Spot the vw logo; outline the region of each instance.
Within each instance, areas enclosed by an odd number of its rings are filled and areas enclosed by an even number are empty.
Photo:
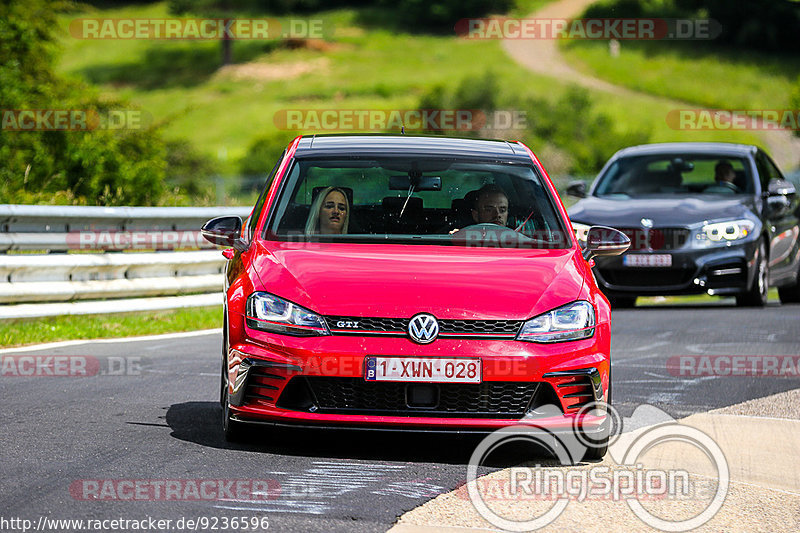
[[[642,227],[645,228],[652,228],[654,224],[653,220],[648,218],[642,218],[640,222]]]
[[[420,344],[427,344],[433,342],[437,337],[439,333],[439,326],[437,320],[433,315],[425,313],[421,313],[412,317],[409,323],[408,330],[409,335],[412,340]]]

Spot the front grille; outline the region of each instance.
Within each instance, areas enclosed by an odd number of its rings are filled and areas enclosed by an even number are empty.
[[[549,384],[534,382],[485,382],[478,384],[459,384],[447,383],[431,384],[384,382],[368,382],[361,378],[348,378],[310,376],[292,378],[278,404],[282,408],[311,411],[320,413],[428,417],[465,417],[510,419],[522,417],[529,411],[553,400],[553,390]],[[425,387],[433,391],[436,401],[425,407],[409,406],[410,387]],[[304,393],[312,397],[313,407],[303,401]]]
[[[329,327],[334,335],[341,334],[381,334],[406,336],[410,318],[387,318],[336,316],[326,316],[325,318]],[[461,320],[439,319],[439,337],[456,336],[460,337],[472,335],[483,337],[491,336],[502,337],[515,337],[524,321],[506,320]]]
[[[599,272],[602,278],[611,285],[633,287],[647,287],[649,288],[682,285],[688,283],[695,272],[691,270],[678,268],[635,268],[616,269],[600,269]]]
[[[655,228],[651,229],[637,228],[617,228],[622,232],[628,236],[631,241],[630,250],[634,251],[649,250],[674,250],[683,247],[689,236],[689,230],[684,228]]]

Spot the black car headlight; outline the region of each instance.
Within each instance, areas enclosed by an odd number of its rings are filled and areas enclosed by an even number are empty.
[[[694,239],[695,246],[702,248],[721,245],[745,239],[751,235],[755,228],[755,223],[748,219],[739,219],[735,220],[707,223],[695,232]]]
[[[313,336],[330,335],[327,325],[323,317],[311,311],[289,301],[266,292],[255,292],[249,296],[246,306],[246,320],[248,327],[269,332],[299,336]]]
[[[549,343],[562,342],[589,338],[594,334],[595,314],[593,306],[587,301],[580,300],[557,308],[537,316],[525,322],[517,336],[517,340],[530,342]]]

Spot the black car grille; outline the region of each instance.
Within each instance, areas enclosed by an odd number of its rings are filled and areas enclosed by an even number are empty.
[[[674,250],[683,247],[689,236],[689,230],[684,228],[655,228],[651,229],[637,228],[617,228],[622,232],[626,234],[631,240],[630,250],[635,251],[647,250],[660,251]]]
[[[327,323],[333,334],[348,335],[356,334],[367,335],[373,334],[380,335],[392,335],[403,336],[407,335],[410,318],[386,318],[335,316],[325,316]],[[463,337],[472,335],[484,338],[489,337],[511,338],[515,337],[524,321],[506,320],[459,320],[439,319],[439,337]]]
[[[692,278],[694,271],[686,269],[676,268],[625,268],[623,269],[600,269],[599,272],[601,277],[608,283],[612,285],[630,287],[644,287],[651,288],[683,285],[689,282]]]
[[[484,382],[480,384],[369,382],[361,378],[305,376],[292,378],[278,404],[282,408],[332,414],[350,414],[427,417],[464,417],[508,419],[519,418],[538,406],[553,402],[554,392],[550,384],[535,382]],[[414,388],[424,388],[434,400],[423,406],[413,404]],[[305,401],[305,396],[310,396],[311,402]]]

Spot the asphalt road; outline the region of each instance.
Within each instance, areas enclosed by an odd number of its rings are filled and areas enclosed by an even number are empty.
[[[466,463],[477,439],[470,437],[322,431],[254,432],[249,442],[231,446],[222,439],[217,398],[220,333],[199,335],[136,341],[86,342],[36,351],[0,352],[5,370],[0,378],[0,428],[0,531],[19,531],[22,524],[2,520],[27,519],[35,527],[42,516],[52,519],[171,519],[168,531],[223,530],[224,519],[265,519],[269,531],[386,531],[402,513],[464,482]],[[669,362],[680,356],[800,355],[800,306],[772,306],[758,310],[722,306],[646,307],[614,312],[613,345],[614,404],[628,417],[639,404],[652,404],[676,418],[800,387],[798,377],[680,375]],[[15,369],[28,371],[20,356],[82,356],[53,363],[88,368],[90,377],[19,377],[7,375]],[[516,462],[513,455],[497,459],[494,468]],[[72,531],[76,525],[63,525],[39,530]],[[189,528],[184,520],[203,517],[208,520]]]

